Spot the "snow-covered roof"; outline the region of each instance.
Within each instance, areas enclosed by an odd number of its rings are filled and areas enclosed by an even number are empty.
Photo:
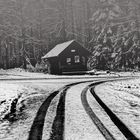
[[[65,43],[59,44],[57,45],[44,56],[43,55],[42,59],[53,57],[56,57],[57,56],[67,48],[70,44],[74,42],[74,40],[70,40],[72,41],[63,42]]]

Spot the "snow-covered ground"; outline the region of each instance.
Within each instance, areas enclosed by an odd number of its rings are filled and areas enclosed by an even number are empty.
[[[53,91],[61,87],[66,84],[77,81],[86,80],[91,77],[95,80],[99,77],[109,77],[113,76],[118,77],[118,75],[123,76],[140,76],[140,73],[129,73],[131,72],[123,73],[113,73],[109,74],[103,73],[99,75],[90,75],[60,76],[52,75],[40,73],[36,73],[26,72],[25,70],[17,68],[18,69],[14,69],[6,70],[0,69],[0,131],[0,140],[14,140],[18,139],[22,140],[26,140],[31,126],[37,111],[42,103],[49,95]],[[96,87],[96,91],[113,110],[113,111],[119,115],[121,119],[125,121],[135,134],[140,138],[140,129],[138,124],[140,123],[140,79],[133,80],[114,82],[109,82],[105,84]],[[66,97],[66,106],[68,106],[66,118],[68,121],[66,125],[69,129],[66,129],[66,134],[71,137],[75,137],[75,140],[83,139],[88,140],[93,137],[99,139],[104,139],[96,129],[90,127],[92,123],[87,115],[84,110],[81,103],[80,92],[85,87],[81,85],[78,89],[74,87],[70,89]],[[49,133],[53,116],[55,115],[54,108],[56,108],[59,97],[59,94],[54,100],[48,112],[50,115],[48,118],[49,122],[45,120],[46,122],[44,126],[43,134],[43,138],[49,137]],[[11,108],[11,104],[17,99],[16,111],[15,113],[14,120],[12,119]],[[96,131],[98,132],[95,135],[91,132]],[[80,126],[79,128],[76,128],[76,124]],[[88,96],[90,103],[91,96]],[[75,110],[77,106],[80,109]],[[73,92],[74,88],[77,92]],[[48,79],[55,79],[53,80],[47,80]],[[75,80],[76,77],[79,80]],[[27,79],[33,79],[28,81]],[[33,80],[37,78],[39,80]],[[11,80],[12,79],[16,79],[18,80]],[[78,129],[83,131],[78,131]],[[45,78],[45,80],[42,79]],[[74,97],[77,96],[77,98]],[[17,79],[22,79],[22,80]]]
[[[70,76],[72,75],[68,76],[64,75],[58,76],[60,75],[53,75],[41,73],[29,72],[19,68],[14,68],[16,69],[12,69],[6,70],[0,69],[0,79],[24,79],[22,78],[26,79],[33,78],[31,79],[36,78],[48,78],[46,79],[55,78],[72,78],[79,77],[83,77],[87,76],[85,77],[90,77],[90,75],[81,75],[83,76],[79,75]]]
[[[19,139],[22,140],[26,140],[28,136],[31,126],[38,110],[43,101],[48,97],[51,92],[63,86],[64,84],[59,83],[59,84],[41,82],[39,81],[40,82],[35,82],[31,83],[27,82],[23,83],[18,82],[14,83],[1,82],[0,85],[0,132],[0,140],[15,140]],[[16,107],[16,111],[13,115],[12,112],[10,115],[11,109],[11,104],[15,99],[19,99],[18,100]],[[6,115],[7,117],[7,114],[10,114],[9,117],[5,118]],[[14,115],[16,116],[14,116],[12,120],[12,117]]]
[[[93,123],[91,119],[89,117],[87,113],[86,113],[81,101],[81,93],[83,89],[86,85],[85,84],[81,84],[73,87],[69,89],[66,98],[66,110],[65,115],[66,113],[65,120],[65,140],[94,140],[92,139],[101,140],[106,140],[97,128]]]
[[[66,98],[65,109],[65,135],[64,133],[65,138],[63,139],[68,140],[92,140],[94,139],[99,140],[105,140],[104,136],[102,134],[98,129],[97,127],[91,119],[86,112],[84,107],[82,103],[81,97],[81,93],[86,85],[87,84],[82,84],[74,86],[68,90]],[[126,140],[125,136],[124,136],[114,124],[106,113],[101,107],[95,99],[91,93],[90,90],[88,90],[87,95],[87,100],[92,110],[97,116],[99,119],[113,136],[115,138],[118,140]],[[103,93],[105,92],[101,91],[102,94],[105,94]],[[98,86],[97,88],[97,93],[98,91]],[[107,99],[108,98],[104,99],[107,100]],[[87,85],[89,84],[88,82]]]
[[[96,115],[96,117],[97,115],[99,119],[104,125],[107,129],[113,136],[115,138],[117,139],[115,140],[126,140],[125,136],[121,133],[117,127],[118,126],[115,126],[113,122],[112,122],[110,118],[104,110],[99,104],[93,96],[89,90],[88,89],[87,95],[87,99],[90,106],[92,110]]]
[[[113,111],[113,112],[119,116],[119,117],[140,140],[140,137],[140,99],[140,78],[137,79],[125,80],[114,82],[110,82],[100,85],[95,88],[95,91],[102,99]]]
[[[18,68],[14,68],[16,69],[10,69],[6,70],[0,69],[0,77],[1,81],[3,79],[24,79],[22,78],[26,79],[33,78],[31,79],[36,78],[48,78],[46,79],[55,78],[73,78],[77,77],[76,78],[94,77],[97,78],[95,77],[100,77],[109,76],[107,77],[113,76],[117,77],[122,76],[140,76],[140,72],[134,72],[136,73],[130,72],[124,72],[114,73],[116,72],[107,73],[103,71],[99,71],[95,72],[98,74],[96,75],[91,75],[87,74],[83,75],[72,75],[74,76],[70,75],[69,76],[67,75],[68,76],[64,75],[53,75],[41,73],[30,72],[23,70],[25,69]]]

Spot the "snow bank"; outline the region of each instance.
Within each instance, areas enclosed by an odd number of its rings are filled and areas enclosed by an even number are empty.
[[[35,72],[30,72],[20,68],[13,68],[15,69],[10,69],[6,70],[0,69],[0,80],[9,79],[34,79],[41,78],[41,79],[45,78],[50,79],[54,79],[59,78],[57,79],[68,78],[78,78],[76,79],[85,78],[90,78],[107,77],[115,77],[126,76],[130,76],[134,77],[135,75],[135,77],[140,76],[140,72],[109,72],[109,73],[105,71],[96,71],[96,74],[95,75],[91,75],[87,73],[88,74],[82,75],[53,75],[41,73]]]
[[[5,69],[0,69],[0,74],[11,74],[9,73],[14,74],[24,72],[25,72],[25,70],[20,68],[13,68],[15,69],[11,69],[3,70]]]
[[[20,85],[15,84],[11,84],[1,83],[0,86],[0,120],[7,114],[10,112],[11,104],[14,99],[18,98],[22,92],[23,87]]]
[[[114,76],[112,77],[127,76],[140,76],[140,73],[136,73],[124,72],[119,73],[113,72],[108,73],[105,71],[98,71],[97,70],[96,75],[92,75],[88,74],[88,71],[87,74],[83,75],[53,75],[41,73],[33,72],[25,71],[24,69],[18,68],[13,68],[15,69],[10,69],[6,70],[0,69],[0,79],[21,79],[26,78],[24,79],[28,78],[26,79],[31,78],[83,78],[88,77],[86,78],[93,77],[109,77]]]
[[[11,98],[15,97],[19,94],[21,89],[22,89],[22,86],[20,85],[15,84],[11,84],[1,83],[0,86],[0,101],[1,101],[6,99],[7,100]]]

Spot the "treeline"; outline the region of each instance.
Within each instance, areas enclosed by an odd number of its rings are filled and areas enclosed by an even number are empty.
[[[74,39],[81,43],[89,50],[94,54],[89,60],[89,64],[90,68],[120,70],[133,69],[140,68],[140,14],[140,4],[139,0],[85,0],[19,0],[1,0],[0,3],[0,68],[8,68],[21,67],[26,68],[28,62],[34,65],[42,60],[40,58],[57,44],[69,40]]]

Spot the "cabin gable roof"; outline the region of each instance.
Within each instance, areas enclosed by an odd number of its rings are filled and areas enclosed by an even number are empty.
[[[54,57],[56,57],[60,55],[64,50],[74,42],[76,42],[77,43],[75,40],[70,40],[72,41],[63,42],[65,43],[59,44],[57,45],[44,56],[41,58],[44,59]],[[81,47],[83,48],[82,45]],[[86,50],[85,47],[84,49]],[[79,44],[80,43],[78,43],[78,44]],[[87,50],[87,52],[88,52],[88,51]],[[90,52],[89,51],[89,53],[90,53]]]
[[[74,40],[70,40],[72,41],[65,42],[61,44],[56,45],[53,49],[49,51],[46,55],[41,58],[45,59],[44,58],[56,57],[61,53],[73,42],[74,42]]]

